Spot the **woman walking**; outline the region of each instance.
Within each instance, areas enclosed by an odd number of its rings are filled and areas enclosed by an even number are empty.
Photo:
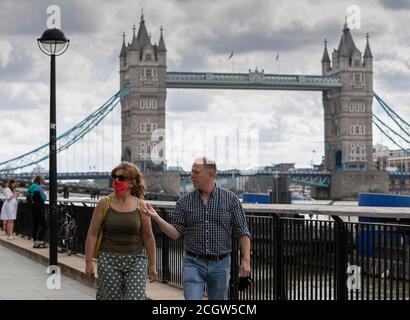
[[[17,182],[11,178],[7,183],[7,187],[3,191],[5,199],[2,207],[1,214],[1,219],[3,222],[3,228],[7,235],[7,240],[12,240],[16,238],[13,236],[14,220],[16,220],[17,210],[18,204],[17,199],[20,194],[17,190],[16,192]]]
[[[128,162],[123,162],[113,169],[111,174],[113,182],[114,193],[108,197],[101,199],[95,208],[88,232],[86,243],[86,274],[90,277],[94,277],[94,268],[92,259],[100,227],[103,231],[100,254],[98,258],[97,270],[98,274],[96,300],[146,300],[145,292],[147,273],[147,262],[143,251],[146,249],[149,261],[149,278],[151,282],[157,280],[156,259],[156,250],[155,241],[149,217],[140,213],[140,208],[143,203],[145,187],[143,176],[137,166]]]

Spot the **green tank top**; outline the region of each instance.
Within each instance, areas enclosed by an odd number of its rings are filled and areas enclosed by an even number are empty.
[[[144,248],[141,236],[141,225],[140,214],[138,210],[131,212],[119,212],[110,207],[107,212],[104,224],[103,239],[102,238],[101,250],[105,251],[128,254],[141,254]]]

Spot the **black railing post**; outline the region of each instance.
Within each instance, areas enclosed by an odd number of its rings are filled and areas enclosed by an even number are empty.
[[[274,296],[275,300],[286,300],[285,289],[284,273],[283,246],[284,239],[283,238],[283,232],[282,223],[279,216],[273,213],[271,221],[271,229],[273,233],[275,241],[274,249],[275,247],[274,257],[275,255],[274,267],[274,271],[275,279],[273,288],[274,290]]]
[[[337,216],[331,216],[335,222],[334,229],[334,239],[336,247],[335,257],[334,262],[335,260],[335,300],[348,300],[347,283],[347,256],[346,247],[347,235],[346,228],[345,224],[341,218]]]
[[[161,232],[161,243],[162,263],[162,282],[166,283],[170,280],[170,276],[169,255],[169,239],[167,235],[163,232]],[[169,223],[169,215],[167,211],[161,207],[160,211],[163,218],[165,220]]]
[[[232,235],[232,245],[231,258],[230,279],[228,297],[229,300],[237,300],[239,299],[239,295],[238,284],[239,278],[238,267],[240,263],[240,261],[238,261],[238,252],[239,248],[238,244],[238,240]]]

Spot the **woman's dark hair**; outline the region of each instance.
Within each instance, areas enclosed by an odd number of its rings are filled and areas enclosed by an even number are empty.
[[[13,179],[9,179],[7,183],[7,187],[9,188],[14,192],[16,188],[16,187],[12,185],[17,181]]]
[[[42,175],[38,175],[34,177],[33,182],[40,185],[43,180],[44,182],[44,179]]]

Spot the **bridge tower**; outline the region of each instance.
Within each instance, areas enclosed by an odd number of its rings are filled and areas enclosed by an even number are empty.
[[[328,53],[326,39],[322,63],[322,75],[329,75],[338,74],[342,80],[343,87],[339,89],[334,89],[323,92],[325,144],[325,169],[331,171],[331,198],[340,198],[356,196],[358,192],[388,192],[388,176],[373,169],[372,120],[373,80],[373,60],[368,37],[364,55],[357,49],[349,28],[345,22],[338,49],[333,51],[331,61]]]
[[[131,43],[125,44],[125,33],[123,37],[123,42],[120,54],[120,89],[128,85],[131,89],[130,93],[121,100],[122,142],[122,160],[130,161],[137,164],[142,170],[158,170],[164,168],[164,163],[152,162],[151,155],[155,146],[161,159],[165,159],[165,147],[160,149],[160,145],[164,143],[164,136],[152,135],[156,129],[165,129],[166,74],[166,49],[161,26],[159,43],[151,44],[151,37],[148,33],[145,24],[144,16],[142,13],[137,35],[135,34],[136,28],[134,24]]]

